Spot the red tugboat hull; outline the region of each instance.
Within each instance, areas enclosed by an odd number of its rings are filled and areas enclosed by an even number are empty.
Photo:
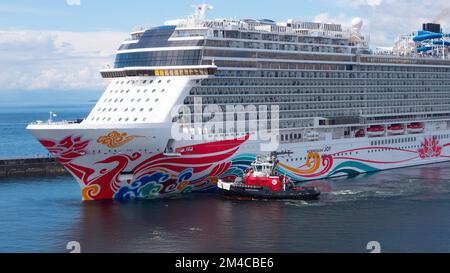
[[[288,190],[274,191],[267,187],[255,186],[250,186],[240,183],[218,182],[219,190],[224,196],[228,198],[239,199],[269,199],[274,200],[278,199],[295,200],[317,200],[320,195],[320,191],[313,187],[300,187]],[[223,185],[228,184],[230,185]]]

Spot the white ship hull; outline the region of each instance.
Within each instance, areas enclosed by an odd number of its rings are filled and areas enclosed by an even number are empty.
[[[257,155],[261,154],[259,142],[250,140],[246,137],[221,141],[182,141],[173,143],[176,152],[169,155],[164,154],[165,145],[170,137],[170,127],[122,128],[82,129],[72,128],[54,130],[49,124],[46,129],[41,125],[29,125],[30,130],[41,142],[75,178],[80,185],[83,199],[88,200],[120,198],[148,198],[161,197],[173,194],[214,190],[219,178],[241,176]],[[441,162],[450,160],[450,130],[440,130],[423,134],[415,134],[370,138],[354,138],[326,141],[320,141],[280,144],[278,151],[290,151],[290,155],[280,156],[279,172],[287,175],[297,182],[302,182],[344,175],[354,175],[362,173]]]

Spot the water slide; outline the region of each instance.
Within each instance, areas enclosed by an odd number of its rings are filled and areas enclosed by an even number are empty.
[[[448,41],[443,40],[443,38],[448,37],[450,37],[450,34],[438,33],[426,31],[419,31],[417,35],[412,38],[414,42],[419,42],[428,41],[428,42],[417,48],[417,52],[425,52],[433,49],[433,45],[439,46],[440,45],[450,46],[450,42]],[[435,39],[441,39],[439,40],[434,40]],[[429,41],[429,40],[433,40],[433,41]]]

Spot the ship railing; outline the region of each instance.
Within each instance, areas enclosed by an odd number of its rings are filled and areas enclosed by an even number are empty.
[[[78,120],[74,120],[68,121],[69,120],[55,121],[40,121],[40,120],[29,123],[32,125],[62,125],[75,124],[79,124],[85,119],[76,119]]]

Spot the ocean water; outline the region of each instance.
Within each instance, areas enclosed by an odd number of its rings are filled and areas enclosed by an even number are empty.
[[[49,119],[49,111],[55,112],[57,116],[54,120],[73,120],[86,117],[90,111],[94,104],[59,105],[41,105],[19,104],[0,104],[0,158],[11,158],[28,156],[45,156],[49,154],[36,140],[32,135],[27,132],[25,128],[28,124],[37,120],[41,120],[45,121]]]
[[[217,194],[187,194],[172,199],[80,202],[80,188],[70,176],[0,180],[0,252],[68,252],[65,247],[69,241],[79,241],[82,252],[370,252],[366,248],[368,241],[380,242],[382,252],[450,252],[450,163],[438,164],[392,170],[348,178],[331,179],[317,182],[326,190],[318,201],[238,201],[226,200]],[[51,110],[68,119],[77,118],[86,114],[91,106],[74,105],[59,109],[43,106],[25,108],[1,109],[0,116],[2,142],[0,148],[2,156],[24,156],[42,153],[38,144],[24,130],[25,123],[37,119],[45,119]]]

